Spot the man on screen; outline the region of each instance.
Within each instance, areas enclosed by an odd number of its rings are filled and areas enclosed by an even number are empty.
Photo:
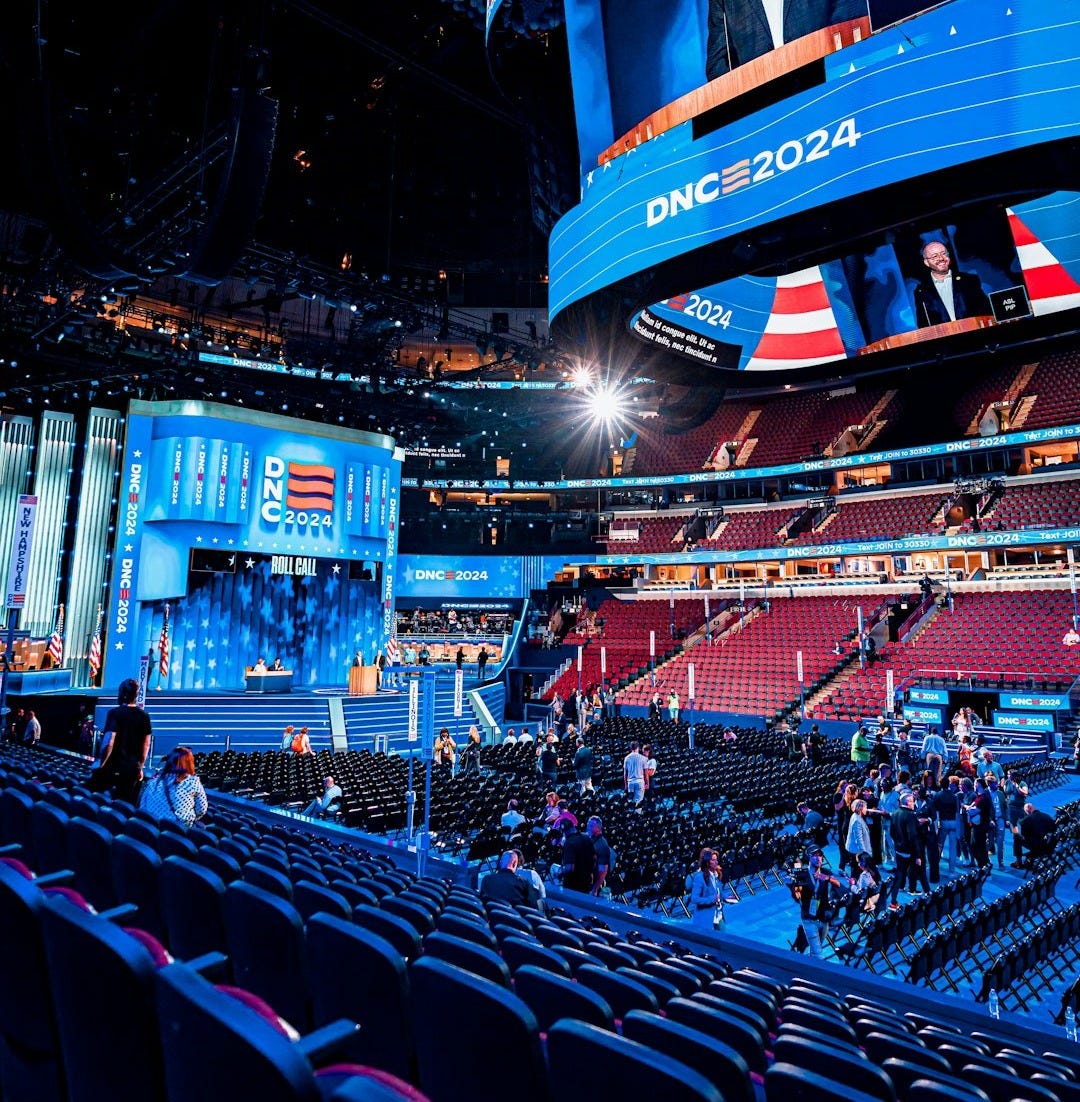
[[[916,325],[921,328],[960,319],[992,315],[992,309],[977,275],[953,270],[948,248],[941,240],[932,240],[922,247],[921,255],[930,275],[915,288]]]
[[[709,0],[706,75],[711,80],[780,46],[820,29],[867,15],[867,0]]]

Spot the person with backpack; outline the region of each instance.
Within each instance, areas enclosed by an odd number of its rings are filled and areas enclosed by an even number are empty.
[[[294,733],[290,748],[291,752],[296,755],[315,754],[311,746],[307,726],[304,726]]]

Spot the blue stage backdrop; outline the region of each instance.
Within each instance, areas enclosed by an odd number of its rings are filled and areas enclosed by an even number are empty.
[[[131,403],[127,422],[104,646],[104,686],[138,675],[140,659],[150,654],[150,688],[189,690],[243,688],[246,665],[280,656],[298,688],[345,683],[350,662],[358,650],[369,663],[392,629],[401,454],[387,437],[206,403]]]

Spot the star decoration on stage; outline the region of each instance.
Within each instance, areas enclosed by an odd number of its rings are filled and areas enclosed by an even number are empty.
[[[332,571],[335,575],[340,573],[341,569],[340,564],[336,563],[332,566]]]
[[[195,542],[200,544],[204,541],[202,536],[197,536]]]
[[[210,621],[208,617],[201,620],[200,626],[205,632],[209,627]]]
[[[133,546],[130,542],[124,545],[124,551],[129,553],[133,551]]]
[[[249,569],[253,568],[255,564],[252,558],[248,557],[245,561],[245,568]]]
[[[136,449],[132,454],[135,459],[141,458],[143,453],[140,449]]]
[[[235,566],[236,562],[236,554],[229,556],[228,560],[228,565]]]
[[[121,641],[117,641],[115,644],[115,649],[118,651],[122,651],[124,648],[124,643]]]

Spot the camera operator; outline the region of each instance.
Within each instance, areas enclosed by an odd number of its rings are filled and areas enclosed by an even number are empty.
[[[851,882],[837,877],[826,865],[823,851],[818,847],[812,847],[808,850],[808,866],[796,869],[792,890],[800,904],[801,926],[806,938],[810,955],[819,958],[823,957],[823,938],[835,913],[832,894],[832,888],[848,888]]]

